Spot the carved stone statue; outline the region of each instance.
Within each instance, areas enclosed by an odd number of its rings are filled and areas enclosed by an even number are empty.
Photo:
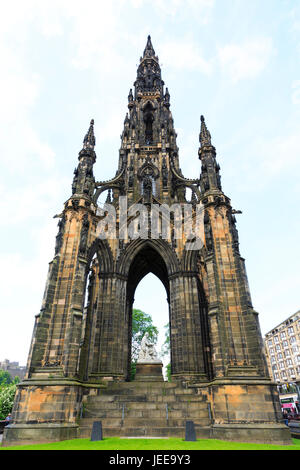
[[[155,347],[150,338],[148,333],[146,333],[143,338],[141,343],[141,347],[137,363],[161,363],[161,361],[158,357]]]
[[[143,187],[144,195],[146,202],[150,202],[151,201],[152,189],[152,181],[150,177],[146,174],[143,179]]]

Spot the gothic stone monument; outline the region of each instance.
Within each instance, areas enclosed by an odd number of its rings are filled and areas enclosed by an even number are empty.
[[[268,374],[257,313],[252,307],[244,261],[240,254],[235,214],[229,198],[222,191],[220,169],[205,120],[201,117],[199,158],[201,162],[200,178],[186,179],[181,170],[168,89],[164,87],[160,66],[149,36],[137,73],[134,91],[130,90],[116,174],[110,181],[96,181],[92,170],[96,159],[93,120],[84,139],[72,185],[72,194],[65,203],[59,218],[54,257],[50,264],[41,310],[36,318],[25,378],[18,387],[12,415],[13,421],[5,430],[4,445],[29,442],[51,441],[84,436],[83,429],[92,430],[89,415],[102,421],[104,435],[135,435],[143,429],[145,435],[179,435],[184,437],[186,420],[194,421],[198,438],[202,436],[235,440],[290,443],[289,432],[282,421],[276,388]],[[131,355],[131,319],[135,290],[141,279],[151,272],[160,279],[166,290],[169,307],[172,382],[139,380],[129,383]],[[176,217],[171,215],[171,227],[167,236],[151,236],[150,208],[155,204],[159,208],[174,205],[190,208],[193,221],[199,207],[203,207],[203,222],[199,230],[203,230],[204,244],[197,249],[186,249],[190,241],[185,231],[176,238]],[[107,229],[107,237],[99,236],[98,225],[108,215],[99,209],[98,199],[106,191],[106,203],[115,209],[117,231],[125,236],[114,236],[112,228]],[[146,212],[143,227],[147,226],[147,236],[131,237],[129,233],[135,218],[134,204],[142,204]],[[127,204],[125,214],[121,202],[125,197]],[[167,408],[167,420],[161,416]],[[159,221],[165,217],[162,210]],[[153,427],[146,431],[150,421]]]

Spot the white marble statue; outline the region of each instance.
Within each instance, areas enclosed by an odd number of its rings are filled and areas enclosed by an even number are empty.
[[[155,347],[150,338],[148,333],[146,333],[142,339],[140,353],[139,351],[138,363],[160,363],[161,361],[158,357]]]

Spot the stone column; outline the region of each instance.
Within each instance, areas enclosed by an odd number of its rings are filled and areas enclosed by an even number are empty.
[[[170,281],[170,334],[172,365],[172,376],[179,379],[184,378],[191,380],[207,380],[204,357],[202,334],[200,315],[198,281],[196,275],[192,273],[181,273],[183,274],[171,276]]]
[[[127,377],[128,347],[128,330],[129,326],[128,311],[126,307],[126,281],[119,276],[112,274],[106,274],[100,273],[99,286],[97,302],[97,309],[95,313],[97,317],[97,322],[94,349],[92,361],[92,376],[95,378],[107,377],[123,379]]]
[[[238,251],[237,235],[232,226],[228,217],[228,209],[225,204],[217,208],[210,205],[206,210],[205,220],[206,228],[206,261],[209,290],[209,314],[213,363],[216,376],[235,374],[250,375],[265,375],[264,358],[260,342],[260,332],[257,328],[256,315],[252,308],[248,285],[246,284],[245,270]]]

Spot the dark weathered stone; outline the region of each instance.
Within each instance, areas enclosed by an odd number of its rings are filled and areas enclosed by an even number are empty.
[[[202,116],[201,120],[199,156],[201,163],[201,175],[191,179],[185,178],[181,171],[174,123],[170,107],[170,92],[164,88],[159,62],[149,37],[137,71],[137,78],[128,96],[128,109],[121,138],[118,167],[114,177],[106,181],[96,181],[92,170],[96,160],[94,126],[92,119],[78,156],[78,165],[74,173],[71,196],[65,203],[62,211],[54,258],[50,265],[41,311],[36,317],[25,380],[18,387],[12,415],[12,424],[5,430],[4,445],[30,440],[57,440],[81,433],[81,421],[99,415],[106,427],[108,435],[117,435],[134,428],[126,427],[126,419],[132,419],[136,432],[184,436],[183,409],[196,425],[200,434],[235,439],[245,438],[263,440],[276,436],[276,442],[289,442],[288,429],[282,424],[276,387],[269,378],[257,313],[253,308],[243,259],[240,254],[236,217],[229,198],[222,191],[220,172],[212,137]],[[137,285],[149,272],[160,278],[166,290],[170,317],[171,370],[174,392],[165,387],[158,370],[147,376],[145,369],[138,372],[137,377],[147,378],[152,387],[141,393],[144,381],[136,380],[137,394],[124,387],[130,376],[132,308]],[[154,203],[160,211],[158,220],[164,222],[167,216],[165,209],[175,204],[190,210],[190,222],[194,220],[197,208],[204,206],[204,245],[194,250],[187,249],[187,233],[183,232],[179,239],[175,236],[178,213],[170,214],[169,236],[159,232],[149,211]],[[104,216],[97,204],[99,196],[106,191],[108,203],[113,202],[117,217],[117,229],[130,229],[133,217],[126,210],[137,202],[144,203],[145,213],[136,238],[110,232],[106,239],[101,238],[97,230]],[[120,206],[119,196],[127,196],[125,217]],[[107,408],[97,408],[99,400],[106,400]],[[102,420],[109,420],[109,408],[113,413],[110,424]],[[192,192],[191,200],[186,199],[187,189]],[[140,406],[145,408],[145,416],[141,415]],[[154,394],[155,387],[163,393]],[[193,414],[199,414],[199,424]],[[128,417],[130,405],[133,416]],[[208,417],[208,403],[212,413]],[[129,393],[118,394],[119,389]]]
[[[163,364],[161,363],[148,363],[150,364],[142,363],[137,363],[136,365],[136,369],[135,380],[141,380],[160,381],[164,381],[162,371]]]
[[[99,441],[103,439],[102,426],[102,422],[100,421],[94,421],[93,424],[91,437],[91,441]]]
[[[193,421],[187,421],[186,423],[185,440],[186,441],[196,441],[196,433],[194,423]]]

